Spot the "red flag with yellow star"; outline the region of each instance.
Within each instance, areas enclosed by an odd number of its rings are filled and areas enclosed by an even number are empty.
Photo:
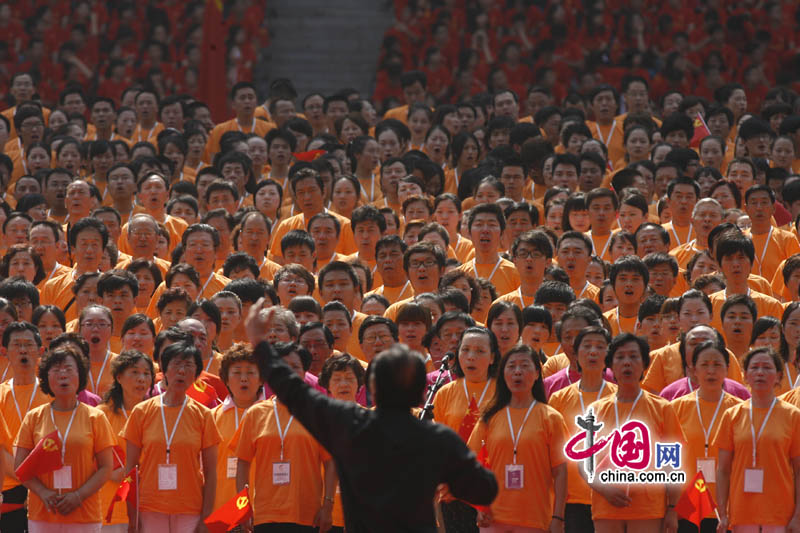
[[[211,533],[223,533],[242,523],[252,516],[252,509],[250,503],[247,485],[243,490],[236,495],[206,518],[204,522]]]
[[[111,500],[105,519],[107,523],[110,523],[116,502],[127,501],[131,495],[135,495],[137,490],[137,467],[134,467],[123,479]]]
[[[480,413],[474,395],[470,399],[467,413],[460,424],[458,431],[459,436],[466,442],[468,441],[474,427],[480,417]]]

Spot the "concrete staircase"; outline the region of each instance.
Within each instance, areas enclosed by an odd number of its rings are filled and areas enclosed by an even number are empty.
[[[258,82],[265,96],[270,80],[284,77],[293,80],[301,98],[310,92],[317,91],[327,95],[346,87],[352,87],[360,91],[363,97],[370,97],[374,89],[376,67],[384,31],[394,22],[392,0],[268,0],[269,26],[272,42],[263,55]]]

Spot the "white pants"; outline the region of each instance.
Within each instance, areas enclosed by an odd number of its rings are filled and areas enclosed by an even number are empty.
[[[29,520],[28,523],[29,533],[101,533],[101,523],[73,523],[65,524],[52,522]]]
[[[201,515],[187,515],[179,514],[171,515],[154,512],[140,511],[141,530],[145,532],[174,533],[193,533],[201,518]]]
[[[102,526],[101,533],[127,533],[128,529],[128,523],[119,523],[121,524],[105,525]]]
[[[785,533],[787,527],[783,526],[779,526],[769,525],[765,526],[753,525],[739,525],[732,528],[733,533]]]

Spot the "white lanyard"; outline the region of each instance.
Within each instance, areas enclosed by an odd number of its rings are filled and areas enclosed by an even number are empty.
[[[157,121],[155,125],[148,130],[147,136],[146,136],[143,140],[141,135],[143,130],[142,129],[140,124],[139,128],[138,139],[139,142],[148,140],[151,134],[155,128],[157,124]]]
[[[273,404],[276,423],[277,428],[279,437],[281,442],[280,459],[282,462],[284,458],[284,444],[285,438],[288,433],[289,428],[293,420],[293,414],[290,418],[285,428],[282,431],[280,422],[277,405],[277,400]]]
[[[482,393],[477,402],[477,406],[481,405],[488,390],[491,381],[487,379],[487,381]],[[469,404],[470,398],[466,383],[466,378],[462,382],[468,405]]]
[[[369,200],[370,202],[374,201],[374,194],[375,176],[374,171],[371,175],[371,183],[370,196]]]
[[[96,381],[93,378],[91,370],[91,363],[88,374],[88,379],[89,383],[92,387],[94,393],[99,395],[99,387],[105,368],[110,356],[110,350],[108,348],[106,353],[97,378]]]
[[[214,276],[214,274],[213,269],[208,278],[205,282],[202,288],[198,294],[198,299],[202,297],[202,295],[205,291],[211,280]]]
[[[595,245],[594,244],[594,238],[592,238],[592,241],[593,251],[597,257],[603,258],[608,250],[611,240],[611,236],[610,233],[601,253],[597,254]],[[587,233],[592,237],[594,236],[593,235],[591,231]]]
[[[772,233],[774,228],[771,225],[766,238],[762,252],[759,259],[759,274],[763,276],[763,262],[767,252],[769,246]],[[752,239],[752,232],[751,237]]]
[[[52,422],[62,443],[61,449],[61,453],[62,465],[64,462],[67,440],[69,434],[80,402],[78,402],[76,397],[76,404],[72,411],[72,414],[68,423],[66,430],[63,435],[58,428],[56,424],[53,412],[53,407],[51,402],[50,408],[51,406],[50,413]]]
[[[595,123],[596,129],[598,136],[604,143],[607,148],[613,136],[616,124],[616,119],[612,123],[608,136],[604,140],[603,138],[599,123]]]
[[[171,434],[168,434],[165,415],[163,395],[162,393],[160,400],[160,408],[166,445],[166,463],[170,464],[170,447],[173,440],[188,399],[185,395],[183,403],[179,412],[172,430]]]
[[[527,306],[525,306],[522,293],[521,286],[520,286],[517,291],[518,293],[521,306],[521,309],[523,309]]]
[[[676,245],[677,246],[679,246],[683,244],[680,240],[675,229],[675,224],[673,223],[670,228],[675,239]],[[693,230],[693,225],[694,224],[690,223],[688,232],[687,233],[687,241],[688,243]]]
[[[60,265],[56,260],[54,267],[51,271],[50,273],[45,280],[45,282],[50,280]]]
[[[586,411],[582,392],[580,386],[579,382],[578,394],[581,406],[581,414],[584,414]],[[605,378],[602,381],[601,387],[597,394],[596,400],[599,400],[601,397],[606,384]],[[569,368],[567,371],[567,375],[569,375]]]
[[[510,412],[510,408],[507,406],[506,410],[509,429],[513,445],[513,464],[516,464],[517,449],[519,440],[524,426],[534,406],[536,405],[537,401],[533,400],[527,411],[515,438]]]
[[[491,281],[502,261],[502,257],[498,257],[498,259],[495,265],[487,279],[489,281]],[[476,266],[476,258],[473,258],[472,265],[476,278],[482,277],[478,273]]]
[[[753,414],[752,397],[750,401],[750,425],[752,441],[752,465],[755,469],[756,464],[757,448],[757,443],[763,432],[769,418],[777,401],[777,397],[775,397],[772,402],[768,411],[767,412],[757,435],[756,435],[753,423]]]
[[[578,297],[579,298],[583,297],[584,294],[586,290],[589,285],[589,283],[590,282],[586,281]],[[600,257],[602,257],[601,255]]]
[[[237,210],[241,208],[248,194],[246,191],[240,198],[237,206]]]
[[[3,372],[2,377],[0,377],[0,382],[4,382],[10,366],[10,362],[11,361],[7,362],[7,365]]]
[[[723,289],[723,301],[727,299],[727,289]],[[748,287],[747,291],[745,293],[748,297],[750,294],[750,288]]]
[[[236,124],[239,131],[245,133],[249,133],[255,130],[256,120],[254,116],[250,127],[250,131],[248,132],[244,132],[240,124],[239,123],[238,119],[236,119]]]
[[[454,168],[454,180],[456,187],[457,188],[458,188],[459,182],[458,172],[457,168]]]
[[[120,406],[122,411],[124,415],[126,420],[128,419],[128,414],[123,404],[122,406]]]
[[[267,260],[267,259],[266,255],[259,266],[259,272],[263,269],[266,264]]]
[[[403,298],[403,296],[406,290],[410,285],[410,280],[405,283],[405,284],[398,295],[397,300],[398,301],[402,300]]]
[[[207,372],[208,372],[211,365],[214,359],[213,353],[212,353],[204,370]]]
[[[633,403],[630,411],[628,415],[625,420],[626,423],[630,419],[637,404],[643,393],[641,388],[639,392]],[[618,402],[618,394],[614,399],[614,407],[616,426],[617,430],[620,426],[619,421],[618,408],[617,404]]]
[[[239,425],[239,421],[238,408],[234,403],[235,424],[235,429],[238,429]],[[242,417],[245,417],[244,416],[249,408],[250,407],[243,409]],[[287,428],[288,430],[288,426],[287,424]]]
[[[16,398],[14,387],[13,378],[9,382],[10,387],[12,396],[16,409],[20,422],[22,422],[23,418],[23,414],[22,414]],[[38,388],[39,382],[36,377],[34,380],[34,387],[29,400],[28,405],[25,412],[26,414],[31,408],[33,400],[36,394]]]
[[[694,391],[691,381],[692,380],[688,377],[684,378],[687,380],[687,384],[690,393]]]
[[[709,425],[708,430],[704,427],[699,400],[699,393],[695,395],[698,418],[704,435],[704,443],[705,457],[708,457],[709,439],[710,434],[717,416],[722,405],[725,394],[724,390],[722,390],[717,405]]]

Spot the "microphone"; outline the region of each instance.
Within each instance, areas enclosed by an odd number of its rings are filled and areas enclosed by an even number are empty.
[[[455,354],[452,352],[446,352],[440,363],[440,368],[447,368],[448,363],[449,363],[455,358]]]

